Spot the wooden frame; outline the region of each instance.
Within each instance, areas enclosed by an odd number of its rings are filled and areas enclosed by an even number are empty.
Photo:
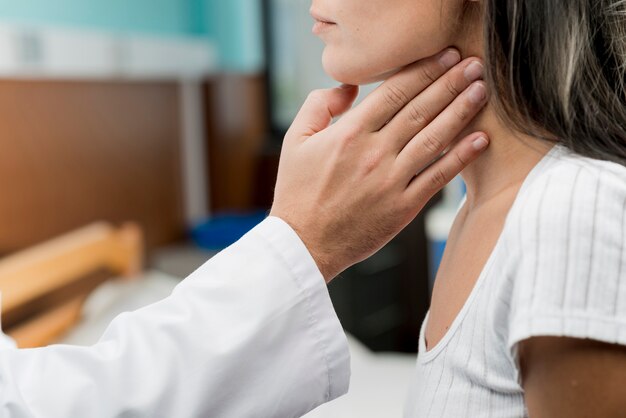
[[[0,260],[0,289],[2,293],[2,315],[17,311],[28,305],[36,302],[58,290],[72,285],[99,271],[105,270],[116,276],[135,277],[141,270],[144,256],[142,232],[136,224],[126,224],[118,228],[103,222],[98,222]],[[70,297],[63,300],[58,304],[35,314],[13,326],[8,333],[21,348],[44,346],[53,342],[79,320],[83,303],[90,290],[80,292],[70,292]]]

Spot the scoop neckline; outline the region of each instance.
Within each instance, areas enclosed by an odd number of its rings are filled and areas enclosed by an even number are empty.
[[[565,147],[557,143],[552,147],[530,171],[522,183],[506,216],[502,229],[490,254],[464,304],[452,322],[449,328],[437,344],[428,350],[426,348],[425,333],[430,313],[429,309],[421,326],[418,341],[418,361],[423,364],[433,360],[445,348],[456,332],[470,308],[472,303],[483,284],[486,275],[490,270],[492,264],[497,260],[495,256],[499,249],[511,214],[518,203],[523,193],[545,165],[548,161],[564,152]]]

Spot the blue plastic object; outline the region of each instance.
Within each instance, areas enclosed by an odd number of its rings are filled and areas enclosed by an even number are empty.
[[[191,233],[191,237],[197,246],[210,250],[221,250],[229,246],[235,242],[266,218],[267,214],[264,210],[245,214],[237,213],[224,213],[218,214],[192,228]]]
[[[444,251],[448,240],[430,240],[429,243],[429,274],[431,282],[434,283],[438,269],[442,260]]]

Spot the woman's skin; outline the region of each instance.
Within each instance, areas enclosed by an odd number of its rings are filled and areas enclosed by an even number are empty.
[[[336,80],[348,84],[362,84],[384,80],[409,63],[431,55],[447,46],[457,47],[463,56],[483,58],[482,23],[479,0],[313,0],[311,12],[315,19],[334,23],[320,25],[314,32],[326,43],[322,59],[325,71]],[[487,133],[491,141],[489,148],[462,172],[468,190],[467,201],[453,225],[435,284],[426,335],[427,348],[431,349],[441,340],[468,297],[503,228],[504,220],[526,175],[551,148],[550,144],[511,130],[496,115],[493,105],[489,104],[459,137],[471,132],[480,131]],[[585,416],[593,405],[594,417],[618,416],[616,406],[623,403],[617,390],[619,373],[608,373],[613,368],[626,368],[626,350],[621,347],[566,338],[531,338],[520,345],[523,384],[531,417]],[[604,381],[599,385],[593,376],[604,376]],[[579,396],[584,387],[585,396]]]
[[[313,91],[308,97],[286,135],[283,144],[271,214],[283,219],[296,231],[307,247],[325,279],[329,281],[346,268],[368,257],[379,249],[408,224],[434,195],[482,152],[489,142],[485,132],[472,132],[454,145],[455,139],[487,103],[486,87],[477,72],[466,74],[467,60],[462,62],[458,51],[448,48],[441,53],[407,66],[387,80],[356,107],[350,108],[356,98],[357,88],[349,85],[331,89]],[[436,117],[415,118],[414,108],[429,109]],[[433,163],[446,147],[452,146],[451,150]],[[332,120],[340,116],[339,121],[331,124]],[[455,86],[454,92],[446,86]]]

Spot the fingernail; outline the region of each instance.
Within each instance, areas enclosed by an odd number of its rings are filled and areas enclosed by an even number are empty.
[[[352,87],[351,85],[347,84],[343,84],[338,87],[341,89],[348,89]]]
[[[472,145],[475,150],[480,151],[486,148],[489,143],[485,136],[481,136],[479,137],[473,141]]]
[[[449,49],[444,52],[441,56],[439,60],[440,64],[445,68],[450,68],[457,64],[461,59],[460,54],[457,50],[453,49]]]
[[[471,82],[477,80],[483,76],[484,68],[480,62],[476,61],[472,61],[464,70],[464,74],[467,80]]]
[[[468,92],[470,101],[477,104],[481,103],[485,100],[487,95],[485,86],[481,82],[475,83],[470,86],[469,93]]]

